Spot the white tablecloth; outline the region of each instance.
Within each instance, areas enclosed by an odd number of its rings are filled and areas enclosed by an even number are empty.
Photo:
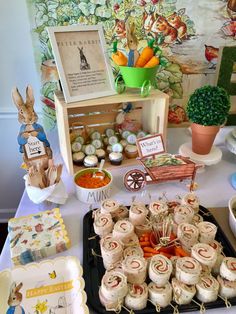
[[[196,192],[201,201],[201,204],[206,207],[223,207],[227,206],[229,198],[236,193],[230,183],[230,175],[236,171],[236,157],[226,149],[224,142],[224,138],[233,128],[226,127],[221,130],[216,139],[215,144],[222,150],[223,154],[221,162],[217,164],[206,168],[204,172],[197,174],[196,181],[199,186]],[[65,205],[61,206],[61,211],[72,245],[68,251],[57,254],[60,255],[74,255],[78,257],[82,265],[83,239],[82,235],[83,225],[83,217],[88,212],[89,208],[88,204],[83,204],[76,199],[74,193],[73,178],[64,171],[63,175],[63,179],[66,184],[69,195],[69,199]],[[161,196],[164,191],[169,199],[175,198],[177,195],[182,196],[188,192],[185,183],[181,183],[177,181],[167,183],[150,185],[145,188],[146,193],[131,193],[126,190],[123,184],[123,176],[128,170],[135,167],[128,168],[116,169],[112,171],[114,178],[114,187],[112,193],[112,197],[126,205],[130,204],[133,195],[144,202],[149,202],[149,193],[154,198]],[[191,141],[191,136],[188,129],[175,128],[173,129],[168,129],[167,140],[167,151],[171,153],[178,153],[178,149],[181,144]],[[39,206],[32,203],[29,199],[26,193],[24,192],[15,217],[17,217],[38,212]],[[9,248],[9,240],[7,239],[0,258],[0,270],[7,268],[12,267]],[[208,310],[207,313],[221,314],[224,313],[232,314],[236,312],[236,307],[229,309],[220,309]],[[136,167],[142,169],[141,164]],[[93,208],[97,207],[94,204]],[[198,312],[190,312],[193,313],[200,313]]]

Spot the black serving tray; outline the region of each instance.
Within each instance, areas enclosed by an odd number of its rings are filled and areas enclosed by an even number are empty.
[[[92,255],[92,251],[100,255],[101,254],[99,242],[99,237],[94,237],[95,235],[93,225],[92,211],[90,211],[84,216],[83,225],[83,275],[85,282],[85,290],[87,294],[87,303],[96,313],[103,314],[112,312],[107,312],[100,302],[98,294],[99,287],[101,284],[101,280],[105,272],[102,259],[101,257]],[[204,217],[204,221],[208,221],[214,223],[218,228],[215,240],[220,241],[223,247],[223,251],[226,256],[231,256],[236,257],[236,253],[226,236],[212,214],[204,207],[200,206],[200,214]],[[192,302],[190,304],[178,306],[178,308],[180,313],[184,312],[199,311],[199,306]],[[204,304],[206,309],[209,309],[225,307],[225,302],[219,298],[214,302]],[[155,308],[149,301],[146,308],[135,312],[135,314],[155,314],[156,312]],[[167,314],[173,314],[173,308],[169,306],[161,310],[160,313]],[[236,305],[236,298],[228,299],[232,305]],[[127,314],[126,310],[122,309],[120,314]],[[175,305],[173,301],[173,305]]]

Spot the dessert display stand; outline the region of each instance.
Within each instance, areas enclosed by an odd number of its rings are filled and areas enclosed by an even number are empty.
[[[233,130],[229,132],[226,136],[225,141],[226,146],[230,152],[233,152],[231,153],[236,154],[236,129],[233,129]]]
[[[197,154],[192,151],[192,143],[190,142],[186,143],[185,143],[180,146],[179,151],[180,154],[186,157],[190,157],[190,159],[199,164],[206,165],[204,166],[209,166],[214,165],[220,162],[222,158],[222,153],[221,149],[216,146],[212,146],[212,148],[209,154],[205,155],[201,155]],[[200,172],[204,171],[204,167],[200,167],[202,168],[199,168],[198,172]]]
[[[225,144],[228,149],[231,153],[235,155],[236,153],[236,129],[233,129],[232,131],[228,133],[225,139]],[[235,190],[236,188],[236,172],[233,172],[231,176],[231,183]]]

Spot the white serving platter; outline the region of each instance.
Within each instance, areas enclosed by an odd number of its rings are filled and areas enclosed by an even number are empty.
[[[84,280],[81,275],[83,271],[79,261],[76,257],[69,256],[67,257],[60,257],[50,260],[46,260],[39,263],[31,263],[24,266],[18,266],[12,269],[6,269],[0,273],[0,294],[1,298],[0,307],[0,313],[39,314],[90,314],[86,304],[87,298],[84,288]]]

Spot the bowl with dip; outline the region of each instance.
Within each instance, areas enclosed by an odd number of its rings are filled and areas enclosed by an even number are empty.
[[[93,177],[93,174],[98,172],[99,168],[88,168],[78,171],[74,176],[75,190],[77,199],[82,202],[91,204],[100,202],[108,198],[110,198],[112,185],[113,183],[113,179],[112,174],[108,171],[104,169],[102,170],[104,174],[104,178],[97,177]]]
[[[229,213],[229,223],[231,230],[236,238],[236,196],[232,196],[234,197],[231,197],[228,203]]]

